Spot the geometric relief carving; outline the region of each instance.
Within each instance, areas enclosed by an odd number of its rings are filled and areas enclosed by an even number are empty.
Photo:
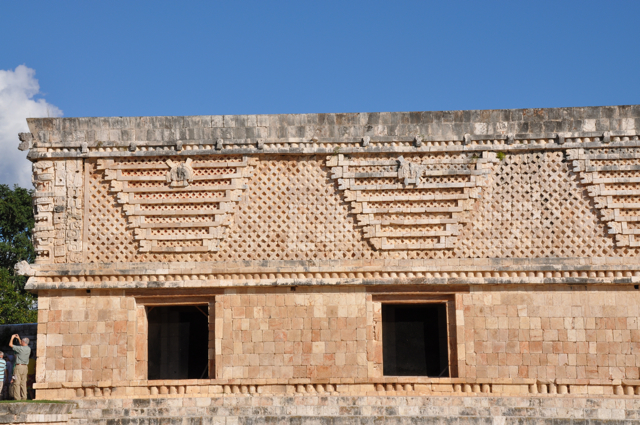
[[[344,191],[345,198],[351,205],[351,211],[357,215],[358,224],[363,227],[364,235],[377,250],[440,250],[454,248],[462,225],[468,222],[475,200],[481,197],[481,188],[486,185],[494,164],[498,161],[494,152],[484,152],[480,155],[464,153],[432,154],[415,154],[384,156],[354,156],[349,158],[344,155],[335,155],[327,158],[327,165],[332,167],[332,178],[338,180],[340,190]]]
[[[218,251],[227,229],[232,224],[234,211],[245,187],[244,180],[247,164],[247,157],[238,156],[234,157],[195,157],[184,160],[160,158],[140,159],[99,159],[97,170],[104,170],[106,180],[110,181],[110,191],[117,194],[117,202],[121,204],[128,221],[128,227],[134,230],[134,238],[139,241],[138,251],[168,253]]]
[[[55,161],[37,161],[33,163],[33,172],[32,181],[35,187],[34,198],[35,222],[33,240],[37,263],[48,263],[81,262],[82,253],[83,180],[83,165],[81,160],[75,159],[60,159]]]
[[[53,259],[55,238],[55,229],[53,221],[54,201],[54,165],[52,161],[38,161],[33,163],[32,168],[33,170],[32,181],[35,187],[34,200],[35,222],[33,242],[38,262],[47,262]]]
[[[601,218],[608,226],[608,233],[615,235],[615,239],[617,247],[640,247],[640,219],[640,150],[630,148],[604,148],[602,149],[573,149],[567,151],[569,157],[573,162],[573,170],[580,175],[581,181],[594,201],[595,207],[599,210]]]
[[[455,250],[456,256],[462,258],[544,258],[629,256],[636,255],[627,249],[614,249],[612,239],[606,235],[606,227],[600,219],[585,188],[580,185],[578,176],[571,172],[571,162],[567,161],[563,151],[533,151],[525,153],[509,153],[495,166],[488,186],[483,189],[483,201],[477,204],[478,210],[474,211],[469,224],[464,227]]]

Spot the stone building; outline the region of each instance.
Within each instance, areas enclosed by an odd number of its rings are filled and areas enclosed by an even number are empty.
[[[640,409],[633,396],[640,394],[640,260],[640,139],[640,106],[437,112],[163,117],[61,118],[28,119],[30,132],[19,135],[33,165],[36,264],[19,266],[39,300],[37,398],[73,399],[206,398],[315,396],[376,397],[444,396],[536,398],[547,403],[583,397],[623,400]]]

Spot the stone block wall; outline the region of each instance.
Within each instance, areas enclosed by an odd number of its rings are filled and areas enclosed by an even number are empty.
[[[468,377],[487,378],[532,378],[551,381],[558,379],[587,379],[604,380],[637,379],[640,363],[640,333],[638,322],[640,292],[631,286],[624,288],[603,288],[578,286],[569,287],[539,288],[534,286],[526,288],[502,288],[494,286],[462,295],[464,314],[464,342],[466,346],[466,373]]]
[[[144,305],[136,305],[136,316],[135,345],[135,379],[142,380],[147,378],[148,362],[148,325],[146,309]]]
[[[385,302],[444,302],[448,307],[449,364],[452,378],[506,383],[527,380],[545,383],[561,382],[613,384],[622,380],[638,380],[640,361],[640,331],[638,324],[640,292],[632,287],[551,286],[543,289],[537,286],[471,288],[456,294],[399,293],[383,295],[364,287],[338,291],[330,287],[227,289],[210,304],[209,362],[215,369],[211,383],[293,384],[319,383],[348,384],[383,382],[381,306]],[[144,302],[150,297],[139,298],[121,291],[82,291],[42,292],[39,304],[39,334],[37,382],[49,385],[55,383],[72,387],[87,385],[127,386],[147,379],[147,326]]]
[[[96,295],[81,291],[57,291],[53,293],[44,290],[40,295],[38,305],[38,336],[37,381],[50,383],[77,382],[121,381],[133,378],[136,319],[134,298],[124,297],[123,291],[104,291]]]
[[[367,351],[367,331],[371,329],[372,318],[367,312],[366,294],[363,289],[340,292],[327,289],[296,288],[295,292],[285,289],[273,291],[227,290],[223,296],[216,297],[217,319],[222,322],[216,328],[222,330],[218,336],[219,356],[217,376],[223,379],[274,378],[285,380],[295,378],[303,378],[315,380],[367,378],[369,373]],[[378,365],[372,363],[372,370],[380,370]]]

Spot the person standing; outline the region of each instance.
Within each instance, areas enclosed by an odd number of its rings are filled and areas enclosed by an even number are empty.
[[[17,400],[27,400],[27,377],[29,358],[31,349],[28,345],[30,339],[26,338],[20,339],[19,334],[13,334],[9,345],[16,354],[16,362],[14,368],[14,372],[15,380],[13,384],[14,386],[14,398]],[[19,346],[14,346],[13,342],[17,338]]]
[[[4,354],[1,350],[0,353],[0,395],[2,394],[2,390],[5,377],[6,367],[6,362],[4,359]]]
[[[4,383],[3,391],[5,399],[13,399],[13,386],[11,385],[13,374],[13,368],[15,361],[15,357],[13,353],[7,353],[4,357],[6,363],[6,367]]]

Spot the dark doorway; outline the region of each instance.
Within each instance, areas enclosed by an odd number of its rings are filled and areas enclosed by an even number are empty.
[[[416,376],[449,377],[446,305],[443,303],[417,305],[405,304],[382,304],[383,332],[383,374],[391,376]]]
[[[147,307],[148,329],[148,380],[169,379],[200,379],[208,377],[208,339],[209,335],[207,306],[157,306]]]

